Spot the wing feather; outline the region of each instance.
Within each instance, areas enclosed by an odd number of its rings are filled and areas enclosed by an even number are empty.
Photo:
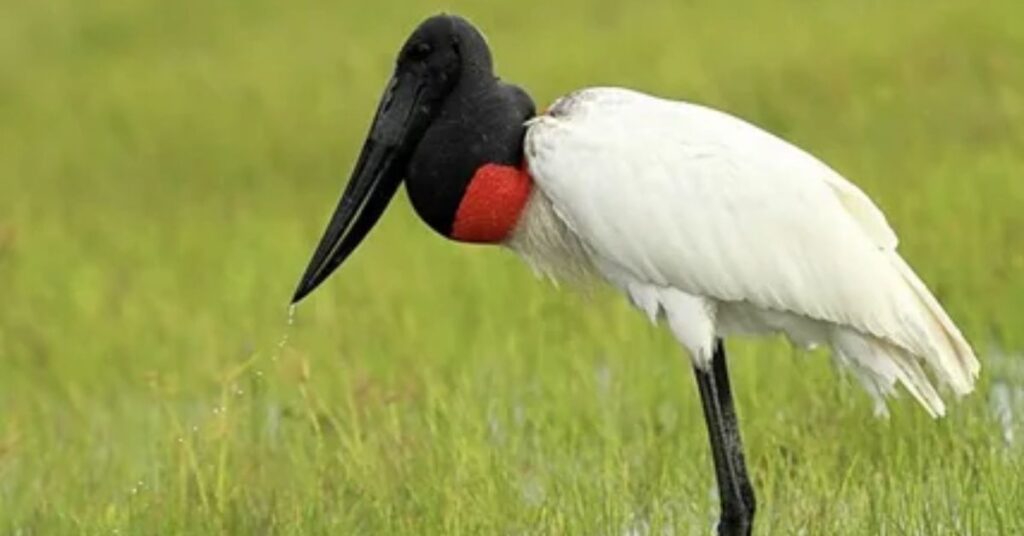
[[[829,322],[879,339],[928,362],[959,392],[968,392],[978,369],[973,353],[941,308],[895,251],[898,239],[882,213],[861,190],[808,153],[739,119],[702,106],[659,99],[624,89],[587,89],[564,98],[529,126],[525,146],[531,174],[558,214],[587,247],[599,268],[606,273],[626,274],[635,281],[723,301],[740,302]]]

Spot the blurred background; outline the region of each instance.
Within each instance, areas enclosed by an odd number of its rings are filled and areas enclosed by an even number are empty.
[[[1024,532],[1021,438],[1024,409],[1024,192],[1024,8],[1017,2],[737,2],[448,2],[47,0],[0,3],[0,517],[2,533],[707,534],[716,516],[717,501],[700,408],[688,363],[669,335],[649,325],[610,290],[564,290],[539,280],[509,252],[447,243],[417,221],[402,194],[352,260],[288,319],[287,302],[343,186],[402,41],[422,19],[441,10],[466,15],[487,34],[501,76],[526,88],[540,106],[585,85],[619,85],[718,107],[767,128],[819,156],[863,188],[886,213],[902,239],[901,250],[972,341],[984,364],[978,392],[953,406],[950,417],[934,423],[906,397],[892,401],[890,420],[873,419],[870,399],[821,352],[800,354],[778,340],[730,342],[735,390],[759,501],[759,534],[1011,534]]]

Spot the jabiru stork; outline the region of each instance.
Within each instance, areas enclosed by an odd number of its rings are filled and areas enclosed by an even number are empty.
[[[829,345],[837,360],[851,369],[884,410],[882,399],[900,384],[934,417],[946,410],[933,381],[960,396],[971,391],[980,367],[971,347],[931,293],[897,252],[897,237],[880,211],[862,191],[809,153],[736,117],[699,105],[662,99],[620,88],[588,88],[563,96],[539,116],[528,93],[495,77],[488,43],[472,24],[459,16],[437,15],[421,23],[403,45],[348,184],[292,299],[296,303],[316,288],[353,252],[378,220],[403,180],[411,203],[420,218],[441,235],[455,241],[503,245],[515,251],[539,272],[555,277],[593,275],[617,287],[655,323],[662,319],[689,355],[700,392],[720,497],[720,535],[750,534],[756,499],[747,473],[722,339],[733,334],[782,334],[798,346]]]

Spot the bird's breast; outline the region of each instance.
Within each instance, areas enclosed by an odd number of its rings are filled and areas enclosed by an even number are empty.
[[[514,251],[530,265],[536,273],[546,276],[552,279],[569,283],[585,283],[599,275],[598,271],[580,239],[556,212],[549,198],[538,184],[533,188],[517,224],[511,233],[504,241],[504,245]]]

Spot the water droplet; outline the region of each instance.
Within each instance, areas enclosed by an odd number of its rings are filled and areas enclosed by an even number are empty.
[[[286,346],[289,340],[290,331],[295,322],[296,305],[293,304],[288,307],[286,322],[286,328],[282,336],[277,345],[278,353]],[[272,356],[272,361],[277,361],[277,354]]]

